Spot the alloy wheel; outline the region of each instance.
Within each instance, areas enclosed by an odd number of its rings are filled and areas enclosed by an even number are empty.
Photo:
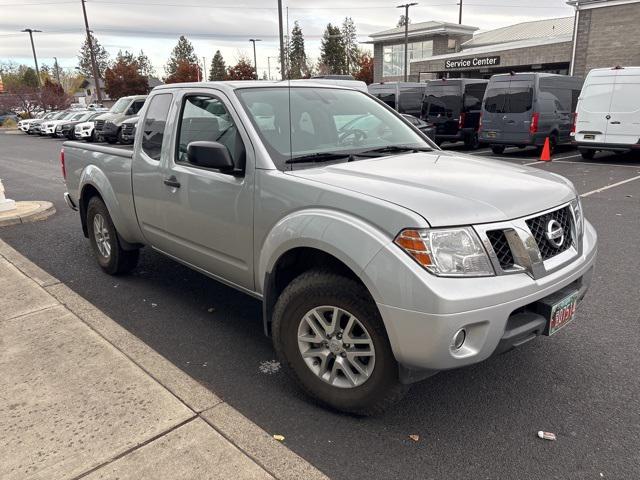
[[[96,213],[93,219],[93,226],[95,241],[100,254],[105,258],[109,258],[111,253],[111,248],[110,237],[106,222],[104,217],[100,213]]]
[[[335,387],[342,388],[352,388],[360,386],[368,380],[372,373],[375,366],[375,349],[371,336],[363,324],[353,315],[344,309],[334,306],[319,306],[309,311],[300,321],[298,329],[298,347],[301,355],[306,364],[315,375],[325,382]]]

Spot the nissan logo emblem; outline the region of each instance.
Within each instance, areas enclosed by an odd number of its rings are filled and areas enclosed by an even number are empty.
[[[553,219],[548,221],[545,231],[545,235],[549,244],[556,248],[560,248],[563,244],[565,239],[565,235],[564,230],[561,224],[557,220]]]

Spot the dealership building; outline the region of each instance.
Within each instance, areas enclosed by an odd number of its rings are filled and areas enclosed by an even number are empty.
[[[410,24],[408,35],[409,81],[425,81],[437,78],[487,78],[498,73],[534,71],[584,76],[590,69],[620,65],[640,65],[640,0],[581,0],[566,2],[576,8],[574,16],[527,22],[488,31],[479,31],[478,27],[433,21]],[[398,27],[370,35],[374,50],[374,82],[399,81],[403,79],[404,65],[404,27]]]

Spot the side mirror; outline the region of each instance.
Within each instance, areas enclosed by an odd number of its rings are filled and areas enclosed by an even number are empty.
[[[187,153],[189,161],[194,164],[202,167],[218,169],[221,171],[229,171],[234,169],[234,164],[230,154],[226,146],[218,142],[206,141],[195,141],[188,144],[187,149]]]

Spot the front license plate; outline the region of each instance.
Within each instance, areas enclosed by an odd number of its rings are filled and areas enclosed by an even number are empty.
[[[553,305],[550,316],[548,326],[548,335],[552,335],[573,320],[575,314],[578,301],[578,293],[575,292]]]

